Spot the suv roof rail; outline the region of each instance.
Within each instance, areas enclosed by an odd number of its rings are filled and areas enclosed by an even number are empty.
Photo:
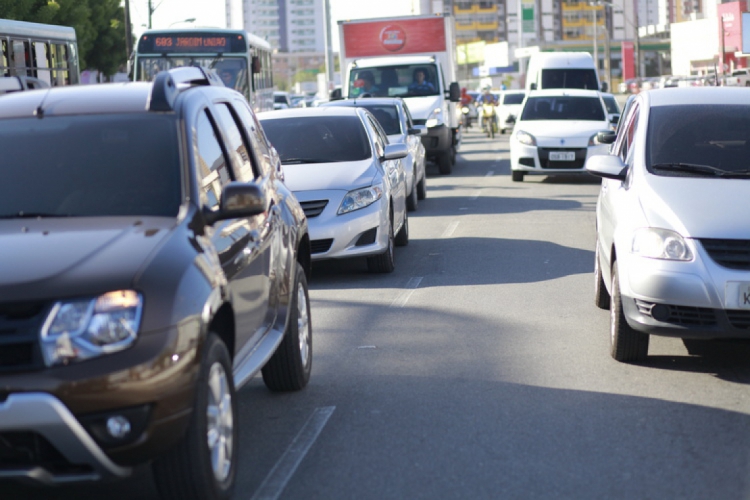
[[[174,102],[179,92],[178,85],[197,86],[202,86],[211,85],[224,87],[225,85],[214,71],[203,67],[195,66],[179,67],[164,71],[159,72],[154,80],[151,93],[149,111],[172,111],[174,106]]]
[[[49,83],[43,80],[34,77],[22,76],[8,76],[6,77],[0,77],[0,94],[8,93],[27,90],[46,88],[50,87]]]

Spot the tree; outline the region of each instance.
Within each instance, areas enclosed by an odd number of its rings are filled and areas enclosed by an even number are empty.
[[[124,10],[120,5],[120,0],[0,0],[0,11],[5,19],[69,26],[75,29],[78,43],[80,67],[95,69],[108,76],[112,75],[126,62]]]

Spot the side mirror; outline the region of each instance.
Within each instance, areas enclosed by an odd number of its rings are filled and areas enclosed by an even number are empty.
[[[402,143],[395,143],[391,144],[386,145],[384,154],[380,161],[395,160],[400,159],[406,157],[408,154],[408,148],[406,144]]]
[[[620,115],[613,115],[610,120],[610,122],[612,125],[616,125],[618,124],[620,119]]]
[[[601,83],[601,92],[608,92],[608,84],[606,81]]]
[[[587,160],[585,164],[586,171],[591,174],[599,177],[619,180],[624,181],[627,173],[627,167],[622,161],[619,156],[611,155],[594,155]]]
[[[533,91],[533,90],[537,90],[537,84],[535,83],[531,83],[529,88]]]
[[[341,100],[342,98],[342,90],[341,88],[337,88],[333,90],[329,93],[330,100]]]
[[[204,210],[204,214],[207,224],[211,225],[221,220],[254,216],[263,213],[266,207],[266,201],[261,189],[254,183],[232,182],[223,187],[219,209],[214,211],[209,209]]]
[[[617,136],[614,131],[599,131],[596,136],[596,140],[601,144],[611,144],[615,142]]]
[[[428,134],[428,130],[426,126],[424,125],[414,125],[413,128],[409,129],[408,134],[411,135],[420,135],[420,136]]]
[[[458,82],[453,82],[450,84],[449,91],[449,98],[450,102],[460,102],[461,98],[460,88]]]

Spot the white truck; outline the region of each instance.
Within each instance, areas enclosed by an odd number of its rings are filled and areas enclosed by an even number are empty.
[[[427,157],[438,162],[440,174],[450,174],[455,161],[456,151],[461,139],[459,102],[460,90],[457,80],[456,46],[453,19],[449,16],[436,16],[430,15],[358,20],[339,21],[342,98],[375,97],[403,97],[416,125],[424,125],[426,129],[421,138],[425,148]]]
[[[750,68],[742,68],[734,71],[729,75],[725,77],[725,81],[724,85],[729,86],[741,86],[745,87],[750,86]]]

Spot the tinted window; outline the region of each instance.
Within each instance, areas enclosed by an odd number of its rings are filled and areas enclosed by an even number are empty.
[[[599,121],[605,120],[604,109],[599,98],[595,97],[549,96],[543,97],[531,97],[527,100],[523,110],[521,120],[576,120]]]
[[[648,126],[647,155],[647,162],[649,166],[661,163],[685,163],[705,165],[731,171],[747,171],[750,154],[750,105],[683,105],[655,107],[651,109]],[[658,174],[676,174],[658,170]]]
[[[415,64],[413,65],[386,66],[367,68],[361,68],[351,71],[349,85],[349,97],[355,97],[366,94],[377,97],[399,97],[433,95],[438,95],[440,87],[440,77],[437,67],[433,64]],[[416,73],[422,73],[425,80],[420,80]]]
[[[235,158],[239,165],[240,179],[251,180],[255,178],[253,171],[251,159],[252,149],[246,145],[243,136],[238,127],[234,117],[226,103],[216,104],[217,117],[227,137],[228,144],[228,148],[236,154]]]
[[[401,127],[397,108],[394,106],[382,106],[366,105],[365,108],[373,114],[380,124],[387,135],[395,135],[401,133]]]
[[[222,187],[231,180],[226,159],[223,152],[216,132],[205,112],[201,112],[197,121],[196,130],[198,153],[196,160],[198,171],[198,176],[205,199],[201,200],[203,204],[213,208],[217,207],[221,195]]]
[[[58,215],[87,216],[137,215],[176,216],[181,200],[180,162],[177,126],[173,118],[155,114],[131,115],[107,115],[0,120],[0,149],[3,159],[0,165],[0,216],[36,213]]]
[[[511,93],[509,94],[504,94],[503,100],[503,104],[510,105],[521,104],[526,94],[520,93]]]
[[[543,69],[542,74],[541,89],[560,88],[573,88],[595,90],[599,90],[597,83],[597,78],[594,69]]]
[[[614,97],[607,96],[603,96],[603,100],[607,109],[607,113],[614,114],[619,114],[620,112],[619,107]]]
[[[366,160],[372,156],[367,135],[359,116],[310,116],[275,119],[266,119],[261,121],[264,130],[270,141],[279,153],[282,163],[321,163]]]

